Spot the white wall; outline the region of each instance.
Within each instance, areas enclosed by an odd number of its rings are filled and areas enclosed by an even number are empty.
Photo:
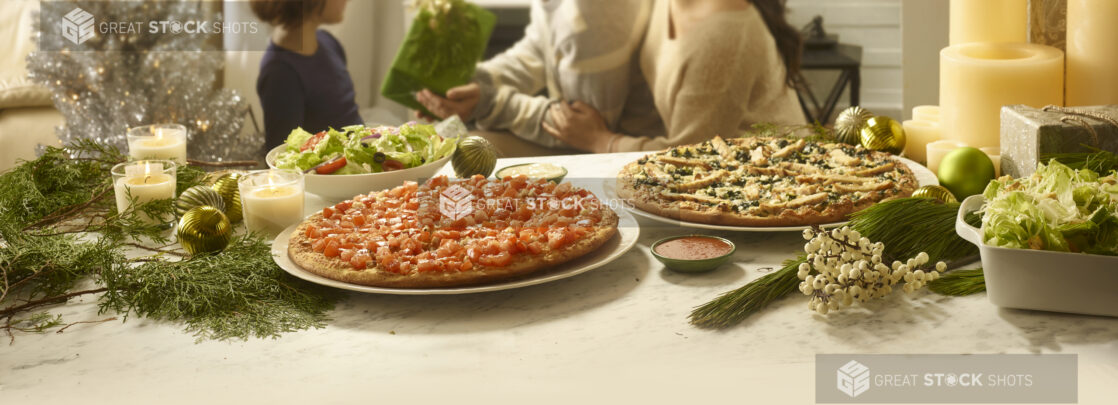
[[[938,105],[939,63],[939,51],[948,45],[948,0],[903,0],[902,9],[902,29],[904,54],[902,58],[903,80],[903,102],[905,119],[911,118],[911,108],[920,105]]]
[[[902,94],[902,75],[901,0],[788,0],[789,20],[794,27],[803,27],[816,15],[822,15],[824,19],[824,28],[829,33],[838,35],[840,43],[859,45],[863,47],[862,70],[861,105],[875,113],[899,118],[903,109]],[[824,98],[837,77],[837,73],[819,73],[805,72],[805,76],[812,85],[817,97]],[[839,108],[848,107],[849,95],[845,93],[840,99]]]

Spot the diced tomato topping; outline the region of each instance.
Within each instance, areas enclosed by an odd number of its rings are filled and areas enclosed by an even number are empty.
[[[478,263],[486,266],[499,267],[504,267],[511,263],[512,258],[510,253],[506,252],[502,252],[492,255],[486,255],[481,257]]]
[[[335,211],[332,207],[327,207],[323,209],[323,218],[328,219],[332,218],[335,212]]]
[[[328,240],[322,253],[327,257],[334,257],[338,256],[340,252],[339,249],[339,243],[335,240]]]

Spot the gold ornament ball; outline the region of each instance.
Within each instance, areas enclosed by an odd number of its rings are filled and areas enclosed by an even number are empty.
[[[189,254],[194,255],[201,253],[217,252],[223,250],[230,242],[232,231],[232,226],[229,220],[221,210],[211,206],[200,206],[188,210],[181,218],[178,225],[177,233],[178,241]]]
[[[211,206],[223,211],[225,210],[224,200],[218,192],[211,188],[203,185],[197,185],[189,188],[181,193],[174,203],[175,214],[180,217],[193,208],[201,206]]]
[[[837,116],[834,128],[835,137],[837,141],[853,145],[857,145],[861,143],[861,132],[869,119],[873,118],[873,114],[864,108],[857,106],[853,106],[844,110]]]
[[[931,185],[925,186],[919,188],[913,192],[912,197],[921,198],[928,198],[936,200],[943,203],[954,203],[958,202],[954,195],[947,189],[938,185]]]
[[[906,141],[906,137],[902,125],[897,121],[885,116],[875,116],[867,121],[865,126],[861,131],[861,143],[863,147],[870,150],[887,152],[894,154],[899,154],[904,148]]]
[[[985,189],[990,181],[995,178],[995,170],[992,160],[983,152],[979,149],[971,147],[962,147],[949,152],[941,161],[937,174],[940,184],[952,192],[958,201],[972,195],[981,194]]]
[[[228,218],[233,223],[241,222],[242,217],[242,212],[241,199],[238,186],[238,180],[245,174],[240,172],[232,172],[219,177],[212,186],[212,189],[218,193],[224,202],[224,207],[223,211]]]
[[[479,136],[467,136],[460,140],[455,151],[452,156],[451,163],[457,177],[462,178],[467,178],[477,174],[489,177],[495,168],[497,159],[497,149],[487,140]]]

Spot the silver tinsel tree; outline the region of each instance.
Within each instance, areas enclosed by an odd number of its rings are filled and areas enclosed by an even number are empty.
[[[126,131],[129,127],[160,123],[179,123],[188,128],[188,156],[192,159],[223,161],[256,158],[264,142],[262,134],[241,135],[248,104],[234,90],[215,88],[215,82],[224,62],[223,53],[203,37],[188,35],[155,35],[144,32],[129,34],[98,34],[78,45],[57,35],[44,35],[42,29],[52,30],[61,26],[64,15],[79,7],[101,21],[202,21],[215,18],[202,9],[209,2],[170,0],[153,2],[127,1],[42,1],[41,17],[35,27],[40,47],[28,57],[29,78],[51,90],[54,105],[65,118],[65,125],[57,129],[59,139],[65,143],[81,138],[91,138],[127,151]]]

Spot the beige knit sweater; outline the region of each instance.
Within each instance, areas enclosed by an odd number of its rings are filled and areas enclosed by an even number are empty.
[[[487,130],[507,130],[526,140],[548,147],[568,146],[543,131],[540,124],[548,119],[548,107],[561,100],[585,102],[598,110],[610,130],[621,133],[648,136],[663,136],[664,128],[653,106],[651,93],[639,71],[637,54],[652,9],[652,0],[532,0],[530,12],[531,20],[525,31],[525,37],[508,50],[479,65],[475,79],[481,87],[482,97],[474,112],[478,127]],[[547,96],[536,95],[545,89]]]
[[[627,136],[616,142],[613,151],[659,150],[671,146],[701,142],[718,135],[725,137],[738,136],[756,123],[789,124],[802,124],[806,122],[800,109],[795,91],[785,84],[785,69],[773,39],[759,13],[754,7],[713,14],[675,39],[669,37],[669,0],[656,0],[643,48],[640,54],[640,66],[644,76],[651,85],[656,107],[667,129],[667,135],[660,137],[641,137]]]

